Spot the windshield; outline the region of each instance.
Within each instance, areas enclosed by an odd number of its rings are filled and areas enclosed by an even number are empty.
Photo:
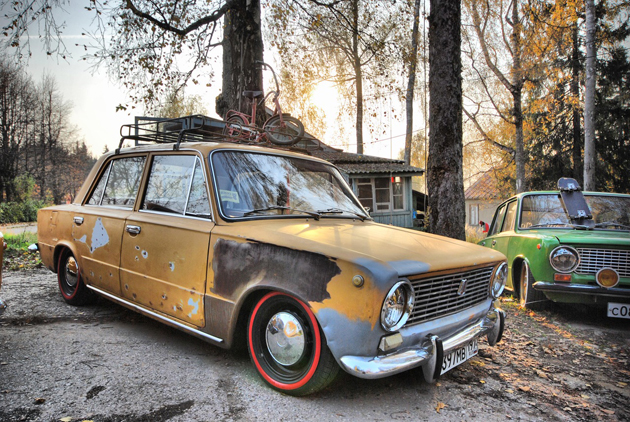
[[[235,218],[259,216],[290,216],[305,215],[317,218],[324,216],[338,216],[368,218],[337,169],[332,166],[310,160],[257,153],[237,151],[220,151],[211,155],[220,207],[224,217]]]
[[[574,227],[565,211],[559,194],[526,195],[522,201],[519,228],[543,228]],[[584,194],[585,199],[591,211],[595,225],[594,229],[617,229],[628,230],[630,226],[630,197],[594,195]]]

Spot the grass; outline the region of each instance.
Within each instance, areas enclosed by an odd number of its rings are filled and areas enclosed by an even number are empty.
[[[8,234],[4,236],[5,241],[7,244],[7,249],[4,251],[3,270],[23,270],[37,268],[42,266],[41,260],[38,251],[32,252],[28,251],[28,246],[37,242],[37,233],[24,232],[16,235]]]

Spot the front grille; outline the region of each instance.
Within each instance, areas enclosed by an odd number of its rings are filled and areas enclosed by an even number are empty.
[[[472,270],[449,274],[428,278],[410,277],[409,279],[414,288],[415,296],[414,308],[406,325],[411,325],[453,314],[483,302],[489,297],[489,284],[494,267],[486,267]],[[463,279],[467,280],[466,294],[458,295],[458,290]]]
[[[621,277],[630,277],[630,251],[626,250],[594,249],[596,248],[577,248],[580,258],[580,263],[575,271],[577,274],[596,274],[601,268],[612,268],[616,270]]]

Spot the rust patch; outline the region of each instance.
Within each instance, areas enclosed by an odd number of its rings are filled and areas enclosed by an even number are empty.
[[[253,280],[262,280],[264,284],[287,287],[300,294],[309,302],[320,302],[331,297],[326,288],[331,279],[342,272],[336,262],[321,254],[296,250],[269,244],[248,242],[244,243],[223,239],[219,239],[216,243],[214,249],[213,269],[215,275],[213,293],[225,297],[232,297],[236,290],[246,285]]]

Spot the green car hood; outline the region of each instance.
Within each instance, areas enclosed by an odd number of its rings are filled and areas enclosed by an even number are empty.
[[[586,245],[609,246],[613,245],[626,247],[630,248],[630,232],[621,231],[601,230],[563,230],[545,234],[554,236],[563,244],[567,244],[578,245],[582,244]]]

